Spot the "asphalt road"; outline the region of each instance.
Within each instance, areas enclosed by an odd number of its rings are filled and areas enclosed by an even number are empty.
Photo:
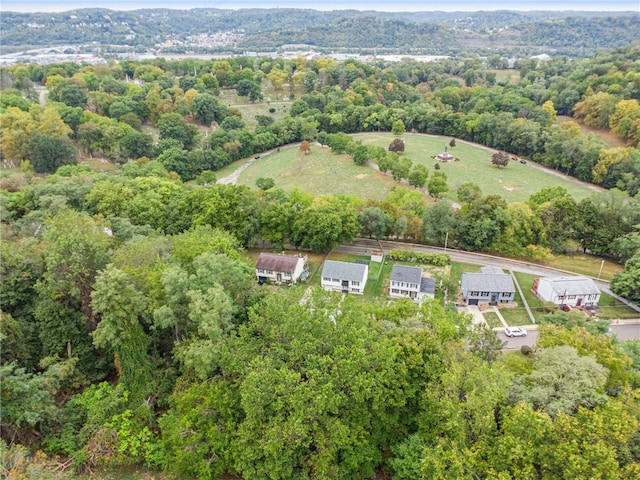
[[[538,333],[535,329],[527,330],[527,337],[507,337],[502,331],[498,334],[501,339],[507,342],[504,348],[506,350],[519,349],[523,345],[533,346],[536,345],[538,337]],[[640,339],[640,324],[627,324],[611,325],[610,330],[610,334],[615,336],[618,341],[635,340]]]

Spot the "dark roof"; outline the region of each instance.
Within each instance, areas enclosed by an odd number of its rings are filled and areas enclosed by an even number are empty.
[[[279,272],[286,272],[293,273],[301,257],[270,253],[261,253],[255,267],[261,269]]]
[[[322,277],[334,278],[342,280],[357,281],[366,281],[365,272],[368,268],[367,265],[337,261],[325,260],[322,272]]]
[[[427,277],[423,277],[422,279],[421,277],[420,288],[420,292],[425,293],[430,295],[434,295],[435,293],[435,279]]]
[[[502,273],[498,274],[494,273],[472,273],[466,272],[462,274],[461,281],[461,288],[465,291],[471,291],[504,292],[508,292],[513,293],[515,290],[512,277],[510,275]]]
[[[392,269],[391,276],[391,281],[402,282],[410,283],[418,285],[420,284],[420,280],[422,276],[422,269],[418,267],[410,266],[406,266],[394,264]]]

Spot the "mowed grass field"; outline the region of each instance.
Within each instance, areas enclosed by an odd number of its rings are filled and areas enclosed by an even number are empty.
[[[259,159],[242,172],[239,177],[238,183],[254,188],[256,180],[261,177],[273,179],[277,187],[290,191],[297,187],[301,190],[312,195],[333,194],[351,194],[362,198],[383,200],[393,186],[401,185],[389,176],[383,174],[369,167],[356,165],[350,156],[332,154],[330,148],[313,145],[309,154],[302,154],[297,146],[283,148]],[[220,179],[232,168],[226,167],[217,173]]]
[[[592,190],[581,184],[536,168],[529,163],[524,165],[512,160],[505,168],[494,167],[491,162],[492,151],[484,147],[467,144],[457,140],[455,147],[448,147],[451,137],[440,137],[415,134],[404,134],[405,150],[404,155],[415,164],[425,164],[431,176],[435,171],[434,166],[437,161],[431,157],[443,152],[446,144],[449,153],[460,160],[440,164],[440,171],[446,173],[450,191],[444,197],[457,201],[456,193],[457,187],[466,182],[473,182],[479,184],[484,195],[501,195],[508,203],[528,200],[531,195],[546,187],[563,186],[577,201],[592,195]],[[368,133],[353,135],[365,145],[374,145],[387,148],[394,137],[391,133]]]

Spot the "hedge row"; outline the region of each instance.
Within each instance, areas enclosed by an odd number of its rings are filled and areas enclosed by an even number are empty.
[[[424,264],[438,266],[445,266],[450,264],[450,256],[446,254],[434,253],[426,253],[397,250],[393,250],[388,253],[388,258],[392,260],[414,263]]]

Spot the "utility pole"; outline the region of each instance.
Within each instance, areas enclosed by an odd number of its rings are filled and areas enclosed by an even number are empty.
[[[604,258],[601,263],[601,264],[597,278],[599,281],[602,272],[605,261]]]
[[[447,246],[448,240],[448,230],[446,233],[444,248],[444,253],[446,253]]]

